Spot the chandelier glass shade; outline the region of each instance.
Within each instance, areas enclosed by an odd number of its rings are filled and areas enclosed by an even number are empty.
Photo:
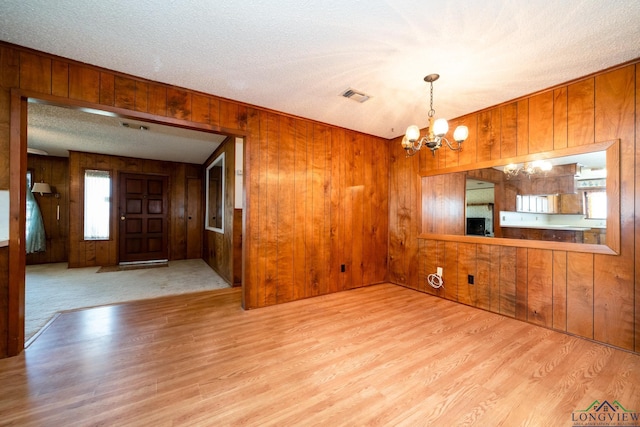
[[[435,151],[441,147],[444,141],[448,148],[455,151],[462,149],[462,143],[468,138],[468,128],[465,126],[458,126],[455,130],[453,134],[454,143],[451,143],[445,136],[449,130],[449,126],[447,120],[443,118],[435,119],[435,111],[433,107],[433,82],[439,78],[439,74],[429,74],[423,79],[430,84],[430,109],[428,113],[429,122],[427,134],[421,137],[420,132],[420,128],[416,125],[410,125],[407,129],[401,143],[406,152],[407,156],[413,156],[424,146],[430,149],[435,157]]]

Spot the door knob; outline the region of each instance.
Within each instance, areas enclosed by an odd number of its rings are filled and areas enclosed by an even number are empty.
[[[123,222],[125,220],[125,216],[121,216],[120,218]]]

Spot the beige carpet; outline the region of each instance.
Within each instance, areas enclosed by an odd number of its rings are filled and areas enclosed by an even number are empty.
[[[69,269],[66,263],[47,264],[27,266],[26,273],[25,330],[25,340],[29,339],[60,311],[75,309],[178,294],[226,288],[231,286],[226,282],[201,259],[170,261],[166,268],[153,268],[118,270],[97,274],[100,267],[77,268]]]

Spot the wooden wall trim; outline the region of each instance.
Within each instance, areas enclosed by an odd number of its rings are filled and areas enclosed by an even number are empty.
[[[10,208],[8,293],[7,352],[7,356],[18,355],[23,350],[24,334],[26,249],[24,236],[25,232],[26,194],[27,147],[26,132],[27,101],[17,90],[11,90],[11,122],[10,145]]]
[[[580,244],[551,241],[523,240],[519,239],[501,238],[495,238],[478,236],[456,235],[428,233],[424,233],[417,236],[418,239],[446,241],[454,241],[462,243],[467,243],[516,247],[534,249],[543,249],[543,248],[560,251],[594,253],[608,255],[618,255],[615,251],[605,245],[591,244]]]

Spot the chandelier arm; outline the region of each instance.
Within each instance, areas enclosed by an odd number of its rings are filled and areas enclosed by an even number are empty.
[[[456,148],[455,149],[446,137],[442,137],[441,140],[444,140],[449,148],[450,149],[454,151],[457,151],[462,150],[462,144],[461,144],[456,141],[457,145],[458,144]]]

